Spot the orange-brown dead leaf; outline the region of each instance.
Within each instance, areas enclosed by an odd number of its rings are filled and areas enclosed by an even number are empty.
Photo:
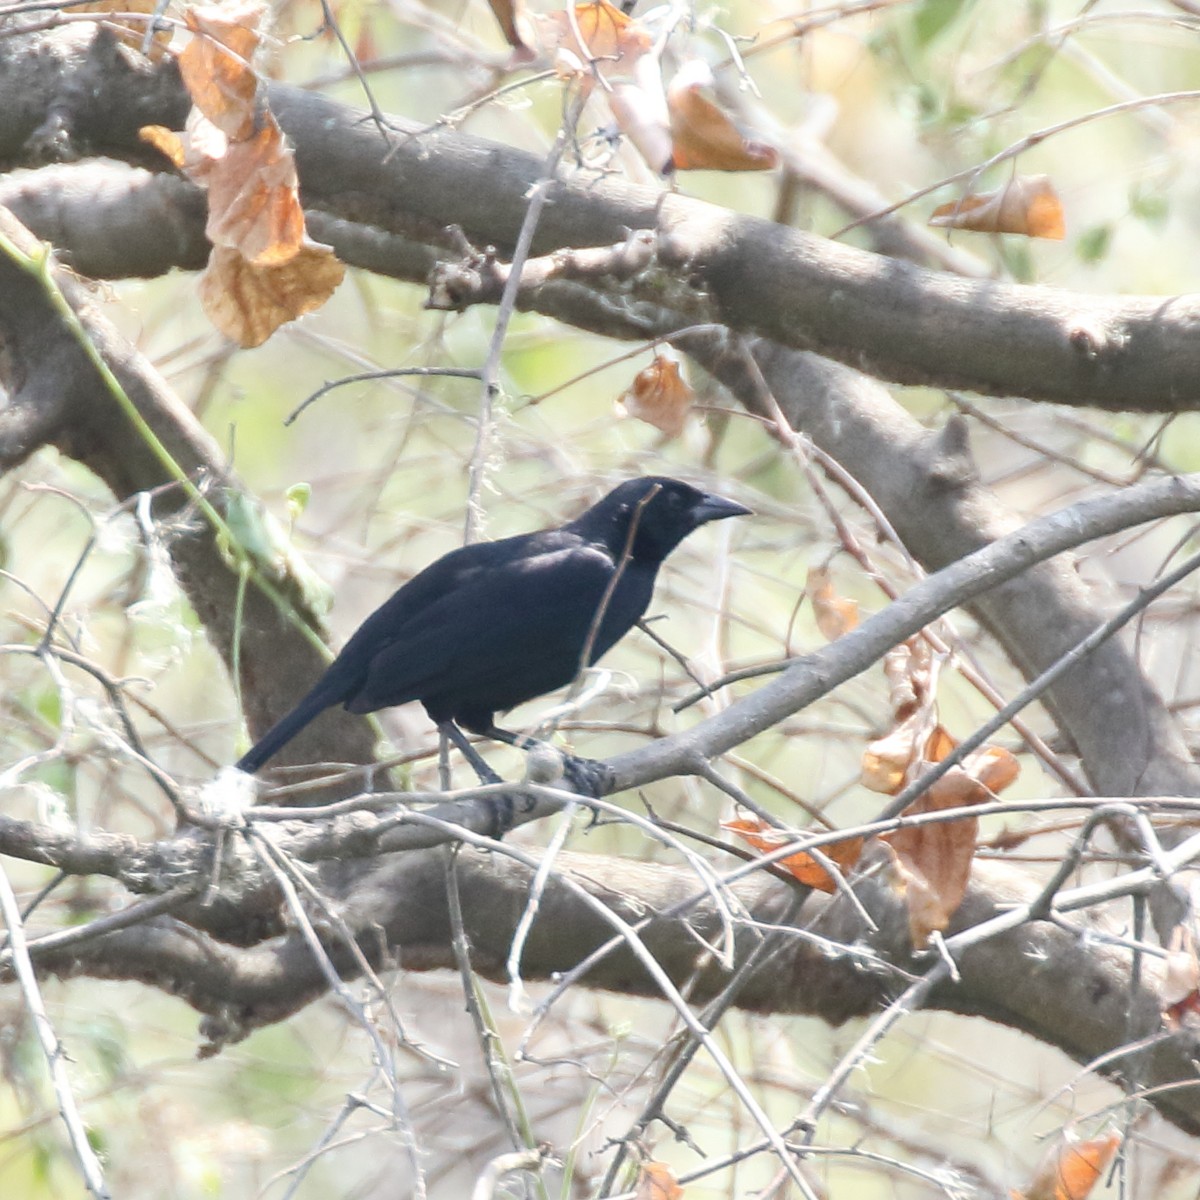
[[[894,719],[898,722],[908,717],[917,708],[930,706],[935,698],[937,672],[931,646],[926,640],[918,635],[899,644],[887,652],[883,661],[884,672],[889,684],[889,701]]]
[[[209,190],[206,233],[211,243],[236,249],[250,262],[260,266],[279,266],[291,259],[304,244],[305,230],[293,153],[270,111],[261,114],[259,131],[245,141],[232,141],[197,109],[192,109],[182,136],[158,126],[143,127],[138,134],[179,166],[190,179]]]
[[[562,11],[537,15],[533,20],[538,41],[545,52],[567,50],[584,64],[594,62],[597,69],[607,78],[628,73],[640,56],[653,46],[653,37],[642,25],[606,0],[595,3],[578,4],[572,12]]]
[[[980,232],[1020,234],[1027,237],[1060,240],[1065,237],[1065,219],[1062,204],[1049,178],[1044,175],[1015,177],[1003,188],[996,191],[971,195],[938,207],[929,218],[930,226]]]
[[[721,823],[721,828],[736,835],[763,853],[768,853],[795,839],[795,835],[766,825],[759,818],[751,816],[739,816]],[[799,852],[779,860],[776,864],[803,884],[831,894],[836,890],[836,885],[826,868],[807,852]],[[863,837],[851,837],[825,845],[820,849],[844,874],[853,868],[861,855],[864,843]]]
[[[233,3],[197,7],[185,11],[185,21],[193,36],[179,57],[180,74],[195,106],[214,124],[232,139],[241,140],[250,136],[255,129],[255,99],[258,82],[251,61],[260,40],[259,25],[267,7],[258,0],[241,0]]]
[[[271,267],[256,266],[228,247],[215,245],[199,285],[200,298],[208,318],[229,338],[245,348],[260,345],[281,325],[319,307],[326,301],[342,280],[345,268],[329,247],[309,242],[285,264]]]
[[[635,1200],[682,1200],[685,1191],[677,1182],[671,1170],[666,1164],[658,1162],[648,1162],[641,1166],[635,1193]]]
[[[91,0],[91,2],[72,7],[72,12],[138,14],[153,15],[158,7],[158,0]],[[133,19],[113,19],[104,23],[113,31],[118,41],[140,53],[146,42],[146,35],[152,22]],[[150,38],[146,53],[150,61],[157,62],[162,59],[173,35],[174,24],[166,23],[155,29]]]
[[[808,570],[806,585],[806,591],[812,605],[817,626],[822,635],[831,642],[857,627],[859,616],[857,601],[835,595],[830,573],[827,567],[815,567]]]
[[[236,248],[249,262],[261,266],[277,266],[287,262],[298,252],[305,238],[304,218],[299,198],[294,156],[272,114],[265,113],[260,130],[249,140],[231,143],[224,157],[215,165],[205,180],[209,191],[209,213],[206,232],[212,243]]]
[[[156,149],[178,168],[183,168],[185,161],[185,146],[182,137],[176,132],[162,126],[142,126],[138,131],[139,139]]]
[[[755,171],[772,169],[779,163],[778,151],[767,144],[747,139],[718,106],[702,94],[701,89],[712,82],[711,72],[705,63],[695,61],[680,67],[667,91],[667,100],[673,144],[672,167],[680,170],[703,169],[727,171]]]
[[[507,43],[516,50],[518,60],[525,61],[536,56],[535,44],[536,38],[536,31],[526,11],[523,0],[489,0],[490,6]]]
[[[207,188],[212,173],[229,150],[229,139],[194,106],[189,113],[184,132],[178,133],[161,126],[144,126],[139,129],[139,138],[157,149],[194,182]]]
[[[630,387],[617,401],[620,410],[657,428],[669,437],[676,437],[683,431],[689,411],[694,400],[694,392],[683,377],[679,357],[669,348],[663,347],[657,351],[653,362],[638,374]]]
[[[250,64],[260,39],[258,27],[266,8],[259,0],[234,0],[227,4],[189,9],[185,16],[193,37],[181,56],[181,71],[193,103],[182,135],[158,126],[145,126],[138,134],[208,192],[207,236],[214,246],[200,284],[200,298],[208,317],[223,333],[242,346],[259,346],[280,325],[320,306],[340,283],[345,270],[330,248],[307,240],[293,153],[273,115],[258,95],[258,78]]]
[[[931,932],[943,930],[962,901],[968,884],[977,839],[978,821],[970,816],[953,820],[900,829],[881,838],[891,846],[896,868],[905,888],[911,939],[915,948],[924,948]],[[905,812],[907,816],[982,803],[991,798],[991,792],[958,767],[952,769],[929,789]]]
[[[896,794],[927,765],[939,762],[952,751],[956,742],[937,721],[933,708],[923,708],[913,712],[886,735],[869,743],[862,756],[861,783],[870,789],[885,794]]]
[[[1020,771],[1020,764],[1011,752],[1001,747],[986,745],[963,759],[962,768],[967,774],[992,792],[997,794],[1012,784],[1018,778]]]
[[[1025,1192],[1013,1191],[1014,1200],[1085,1200],[1110,1163],[1122,1140],[1120,1134],[1113,1133],[1087,1141],[1074,1141],[1065,1137],[1052,1147],[1043,1159]]]

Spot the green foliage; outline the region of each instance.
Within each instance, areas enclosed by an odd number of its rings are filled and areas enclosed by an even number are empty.
[[[310,484],[303,482],[297,482],[289,487],[285,494],[289,519],[293,525],[306,512],[312,493],[312,489]]]
[[[1129,190],[1129,210],[1132,215],[1156,230],[1163,230],[1169,218],[1171,205],[1168,193],[1160,183],[1140,181]]]
[[[1092,265],[1097,264],[1108,256],[1114,234],[1114,227],[1108,223],[1095,226],[1081,234],[1076,241],[1075,250],[1082,262]]]
[[[912,28],[918,48],[926,48],[945,33],[961,16],[973,6],[973,0],[923,0],[916,7],[912,17]]]

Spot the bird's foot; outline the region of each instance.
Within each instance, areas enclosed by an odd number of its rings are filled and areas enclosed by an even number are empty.
[[[587,797],[601,799],[611,788],[614,776],[610,767],[602,761],[570,755],[563,755],[563,776],[572,789]]]

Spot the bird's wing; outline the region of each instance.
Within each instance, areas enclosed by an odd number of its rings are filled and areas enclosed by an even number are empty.
[[[572,540],[567,544],[486,562],[455,573],[452,585],[427,594],[421,606],[407,609],[386,640],[377,640],[360,690],[346,702],[351,711],[366,712],[435,694],[461,696],[484,707],[505,708],[517,702],[510,694],[527,699],[567,682],[576,672],[578,656],[615,568],[611,558],[601,550]]]

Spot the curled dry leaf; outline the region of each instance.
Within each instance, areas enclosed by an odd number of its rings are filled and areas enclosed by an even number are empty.
[[[304,215],[300,204],[294,156],[272,114],[265,113],[259,131],[249,140],[232,143],[220,163],[208,176],[209,212],[206,232],[212,243],[236,248],[251,264],[274,267],[285,263],[298,253],[305,239]]]
[[[528,61],[536,56],[536,30],[525,8],[523,0],[488,0],[506,41],[516,52],[517,61]]]
[[[573,10],[534,15],[532,21],[536,38],[543,52],[553,56],[558,50],[566,50],[582,64],[594,64],[597,71],[607,79],[630,73],[639,57],[653,47],[653,37],[645,27],[606,0],[595,3],[578,4]]]
[[[186,156],[183,140],[179,134],[162,126],[142,126],[138,131],[139,139],[157,150],[177,168],[183,169]]]
[[[1062,204],[1048,176],[1015,176],[1003,189],[971,195],[938,207],[929,218],[930,226],[980,232],[1019,234],[1028,237],[1061,240],[1065,237],[1065,222]]]
[[[885,794],[895,794],[952,753],[958,742],[937,720],[936,697],[937,661],[925,639],[914,638],[890,650],[884,661],[895,725],[886,735],[871,742],[863,752],[861,780],[865,786]],[[880,838],[891,847],[896,876],[904,890],[913,946],[923,948],[932,932],[944,929],[965,895],[977,841],[978,821],[971,816],[950,821],[903,828]],[[904,811],[906,816],[984,803],[1017,779],[1020,767],[1014,755],[999,746],[983,746],[945,774]]]
[[[736,835],[761,852],[768,853],[796,839],[796,834],[768,826],[756,816],[740,813],[736,818],[721,822],[721,828]],[[790,874],[800,882],[823,892],[832,894],[837,887],[826,868],[807,852],[797,852],[778,861],[776,865]],[[845,874],[857,864],[864,845],[863,837],[850,837],[823,846],[820,851]]]
[[[250,136],[255,126],[255,101],[258,83],[251,61],[260,41],[259,26],[267,8],[257,0],[247,3],[241,2],[192,8],[185,11],[185,21],[193,36],[179,58],[180,72],[193,104],[214,124],[232,139],[239,140]]]
[[[688,413],[694,400],[694,392],[683,377],[679,356],[667,347],[657,349],[654,361],[637,375],[631,386],[618,400],[619,411],[648,423],[670,437],[677,437],[684,429]]]
[[[666,1164],[658,1162],[647,1162],[641,1166],[635,1193],[635,1200],[682,1200],[685,1191],[677,1182],[672,1171]]]
[[[267,267],[253,265],[236,251],[224,246],[215,246],[199,285],[200,299],[209,318],[222,333],[244,347],[259,346],[281,325],[321,306],[341,282],[345,269],[329,247],[308,242],[288,261],[279,266]]]
[[[188,177],[209,191],[206,235],[212,243],[236,249],[250,262],[266,266],[281,265],[298,252],[304,241],[305,229],[293,153],[271,113],[263,113],[258,132],[245,141],[231,141],[197,109],[192,109],[182,136],[158,126],[143,127],[138,135],[170,158]]]
[[[910,937],[915,949],[924,948],[932,932],[946,928],[965,895],[977,840],[978,822],[974,817],[960,817],[954,820],[901,829],[880,838],[890,846],[897,875],[903,886],[908,913]],[[992,798],[990,791],[960,768],[954,768],[939,780],[908,809],[905,815],[914,815],[983,803]]]
[[[964,816],[950,821],[903,828],[880,838],[891,846],[896,872],[904,888],[909,917],[910,935],[914,947],[923,948],[932,932],[945,929],[966,893],[978,835],[978,820]],[[1013,755],[1001,747],[987,746],[972,754],[933,784],[904,813],[912,815],[986,803],[1018,777],[1019,765]],[[941,725],[936,725],[925,737],[921,758],[914,758],[905,768],[904,778],[916,777],[948,755],[958,744]],[[887,770],[900,773],[903,740],[897,737],[898,751],[892,762],[882,753],[875,769],[882,780]],[[868,768],[868,755],[864,755],[864,783]],[[918,721],[923,716],[918,711],[908,721]]]
[[[861,782],[871,790],[890,795],[897,794],[911,778],[915,778],[923,766],[941,761],[954,748],[955,742],[938,722],[932,708],[917,709],[886,735],[869,743],[863,754]]]
[[[1011,752],[999,746],[985,746],[964,758],[962,769],[991,792],[997,794],[1015,782],[1020,772],[1019,762]]]
[[[703,169],[727,171],[756,171],[773,169],[779,162],[778,152],[768,144],[747,139],[717,105],[702,94],[702,88],[712,85],[713,77],[707,64],[695,59],[679,69],[666,92],[673,144],[672,167],[680,170]]]
[[[140,53],[144,47],[148,59],[152,62],[161,61],[172,38],[175,25],[165,22],[155,28],[147,44],[147,34],[153,22],[128,17],[124,19],[114,18],[103,23],[113,32],[120,43]],[[127,14],[145,14],[149,17],[155,14],[159,6],[157,0],[91,0],[91,2],[72,6],[72,12]]]
[[[1119,1133],[1112,1133],[1087,1141],[1076,1141],[1065,1136],[1048,1150],[1025,1192],[1013,1191],[1013,1200],[1086,1200],[1111,1161],[1122,1140]]]
[[[808,572],[806,582],[806,592],[813,607],[815,619],[819,630],[826,640],[831,642],[857,627],[859,616],[857,601],[835,595],[830,573],[827,567],[813,567]]]
[[[899,644],[888,651],[883,660],[884,672],[889,684],[889,701],[894,718],[897,722],[909,716],[915,709],[931,706],[936,696],[937,664],[928,641],[918,635]]]
[[[199,288],[205,311],[218,328],[245,347],[261,344],[280,324],[321,306],[340,282],[345,270],[329,249],[307,239],[292,149],[258,91],[258,81],[250,62],[261,38],[257,27],[266,10],[261,3],[235,3],[192,9],[185,16],[194,36],[181,57],[181,72],[194,104],[181,135],[155,125],[142,128],[139,135],[208,192],[207,236],[214,246]]]
[[[1164,1017],[1169,1027],[1178,1029],[1189,1015],[1200,1012],[1200,963],[1194,937],[1189,927],[1181,923],[1172,930],[1167,947],[1167,961],[1160,992],[1164,1003]]]

